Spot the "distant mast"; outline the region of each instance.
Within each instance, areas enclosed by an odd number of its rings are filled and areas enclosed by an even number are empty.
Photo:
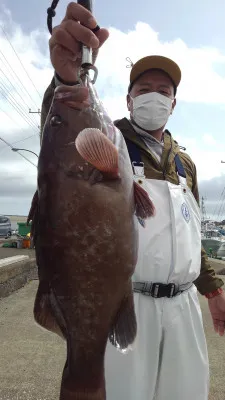
[[[206,222],[207,218],[206,214],[205,201],[204,197],[202,195],[201,204],[201,223],[203,232],[207,231],[206,230]]]

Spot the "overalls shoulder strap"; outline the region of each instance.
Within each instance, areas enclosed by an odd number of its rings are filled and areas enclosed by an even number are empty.
[[[126,138],[125,139],[126,143],[128,150],[128,151],[132,165],[134,174],[137,173],[134,171],[138,168],[140,168],[144,169],[144,165],[141,159],[141,155],[140,148],[134,143],[130,140]],[[178,154],[176,154],[174,159],[176,167],[176,170],[178,174],[180,182],[186,183],[186,173],[180,158]]]
[[[134,143],[130,140],[126,138],[125,139],[126,143],[131,162],[134,163],[140,164],[141,162],[141,156],[139,147]]]
[[[176,167],[177,172],[179,176],[186,179],[186,173],[180,158],[178,154],[176,154],[174,159]]]

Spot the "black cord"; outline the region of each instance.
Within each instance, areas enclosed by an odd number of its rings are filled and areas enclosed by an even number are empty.
[[[60,0],[53,0],[51,5],[47,10],[47,24],[50,34],[52,34],[52,22],[53,16],[54,18],[56,14],[55,10],[59,1]]]
[[[91,12],[92,12],[93,7],[92,4],[92,0],[77,0],[78,5],[79,4]]]
[[[52,34],[52,20],[55,16],[56,15],[56,11],[55,10],[58,4],[59,0],[53,0],[51,5],[47,10],[47,24],[50,34]],[[90,0],[78,0],[78,4],[79,4],[91,11],[92,11],[92,1]],[[92,32],[95,33],[100,29],[99,25],[97,25],[93,30],[92,28]]]

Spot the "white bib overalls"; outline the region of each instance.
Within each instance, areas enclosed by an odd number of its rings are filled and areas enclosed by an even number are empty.
[[[107,400],[208,400],[209,377],[207,347],[204,332],[201,312],[196,288],[193,284],[189,289],[174,297],[155,298],[142,294],[134,293],[135,305],[138,327],[138,332],[133,351],[123,355],[108,342],[105,363]],[[145,229],[139,223],[139,233],[140,237],[138,262],[133,278],[134,282],[146,281],[151,282],[186,284],[192,282],[199,276],[201,261],[201,229],[200,210],[194,197],[187,185],[184,177],[179,176],[179,186],[166,181],[135,177],[142,180],[143,187],[147,190],[156,208],[156,216],[147,221]],[[183,168],[179,158],[177,171]]]

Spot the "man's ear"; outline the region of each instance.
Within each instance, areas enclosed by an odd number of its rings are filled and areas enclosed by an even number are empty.
[[[174,109],[176,106],[176,97],[173,101],[172,106],[171,115],[173,113]]]
[[[126,98],[127,102],[127,108],[130,113],[131,110],[131,99],[129,94],[128,93]]]

